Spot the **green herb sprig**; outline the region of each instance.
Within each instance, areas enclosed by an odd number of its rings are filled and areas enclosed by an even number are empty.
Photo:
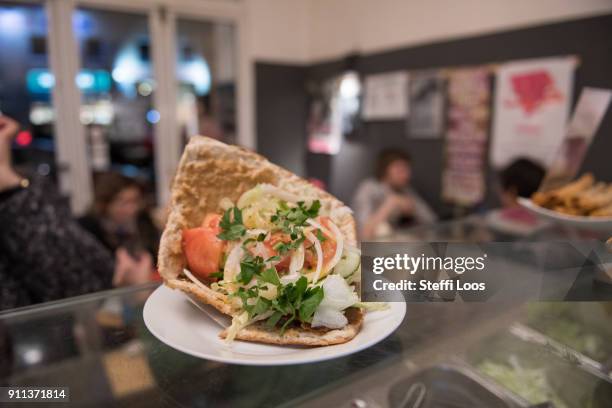
[[[229,241],[236,240],[242,237],[246,232],[246,228],[243,223],[242,212],[238,207],[233,207],[225,211],[220,221],[219,225],[222,230],[222,232],[217,235],[218,239]],[[230,216],[233,214],[233,217]]]

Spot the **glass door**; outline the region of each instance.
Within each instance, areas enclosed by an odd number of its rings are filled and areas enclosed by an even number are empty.
[[[138,180],[153,199],[155,190],[154,125],[160,120],[159,113],[154,109],[152,96],[156,86],[154,76],[147,14],[80,7],[73,12],[73,30],[80,56],[81,66],[76,81],[81,93],[80,121],[85,128],[90,168],[94,175],[114,172]],[[94,191],[98,187],[94,176]]]
[[[236,102],[237,80],[237,39],[235,25],[231,22],[187,18],[179,16],[176,21],[176,66],[177,88],[177,122],[181,139],[185,144],[192,135],[205,135],[229,143],[237,143],[237,111]]]
[[[48,21],[43,3],[13,3],[0,0],[0,113],[12,117],[20,123],[21,129],[13,142],[13,157],[15,168],[25,176],[36,175],[53,179],[57,176],[55,161],[55,140],[54,133],[55,111],[51,98],[52,90],[55,85],[55,77],[50,71],[47,44]]]

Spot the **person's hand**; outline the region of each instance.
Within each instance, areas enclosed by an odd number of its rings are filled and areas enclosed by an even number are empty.
[[[0,116],[0,191],[19,185],[21,179],[17,173],[13,169],[11,163],[11,140],[17,132],[19,128],[18,123],[12,119],[6,116]]]
[[[115,271],[113,279],[113,285],[117,287],[122,286],[126,286],[142,284],[149,281],[153,270],[153,262],[150,254],[145,252],[140,253],[136,259],[130,255],[127,250],[123,248],[119,248],[116,252],[116,262]]]

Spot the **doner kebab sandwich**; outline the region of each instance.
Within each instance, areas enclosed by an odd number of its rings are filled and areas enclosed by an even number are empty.
[[[219,334],[228,341],[238,340],[287,345],[323,346],[347,342],[357,335],[363,323],[363,308],[367,306],[360,302],[357,289],[360,279],[360,252],[356,245],[355,222],[350,209],[337,199],[288,171],[271,163],[260,155],[236,146],[230,146],[206,137],[196,136],[191,139],[183,154],[173,184],[169,218],[161,240],[159,256],[159,269],[166,285],[188,293],[232,318],[232,325]]]

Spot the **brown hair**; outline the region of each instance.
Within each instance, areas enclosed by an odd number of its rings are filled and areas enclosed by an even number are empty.
[[[105,172],[94,175],[94,183],[95,187],[94,196],[94,203],[92,209],[93,213],[100,215],[105,214],[107,209],[110,204],[117,196],[121,192],[129,188],[136,188],[142,193],[143,191],[142,186],[135,180],[116,172]]]
[[[386,149],[379,153],[376,164],[376,177],[381,181],[384,177],[390,164],[396,161],[400,160],[409,163],[411,162],[410,156],[407,152],[397,149]]]

